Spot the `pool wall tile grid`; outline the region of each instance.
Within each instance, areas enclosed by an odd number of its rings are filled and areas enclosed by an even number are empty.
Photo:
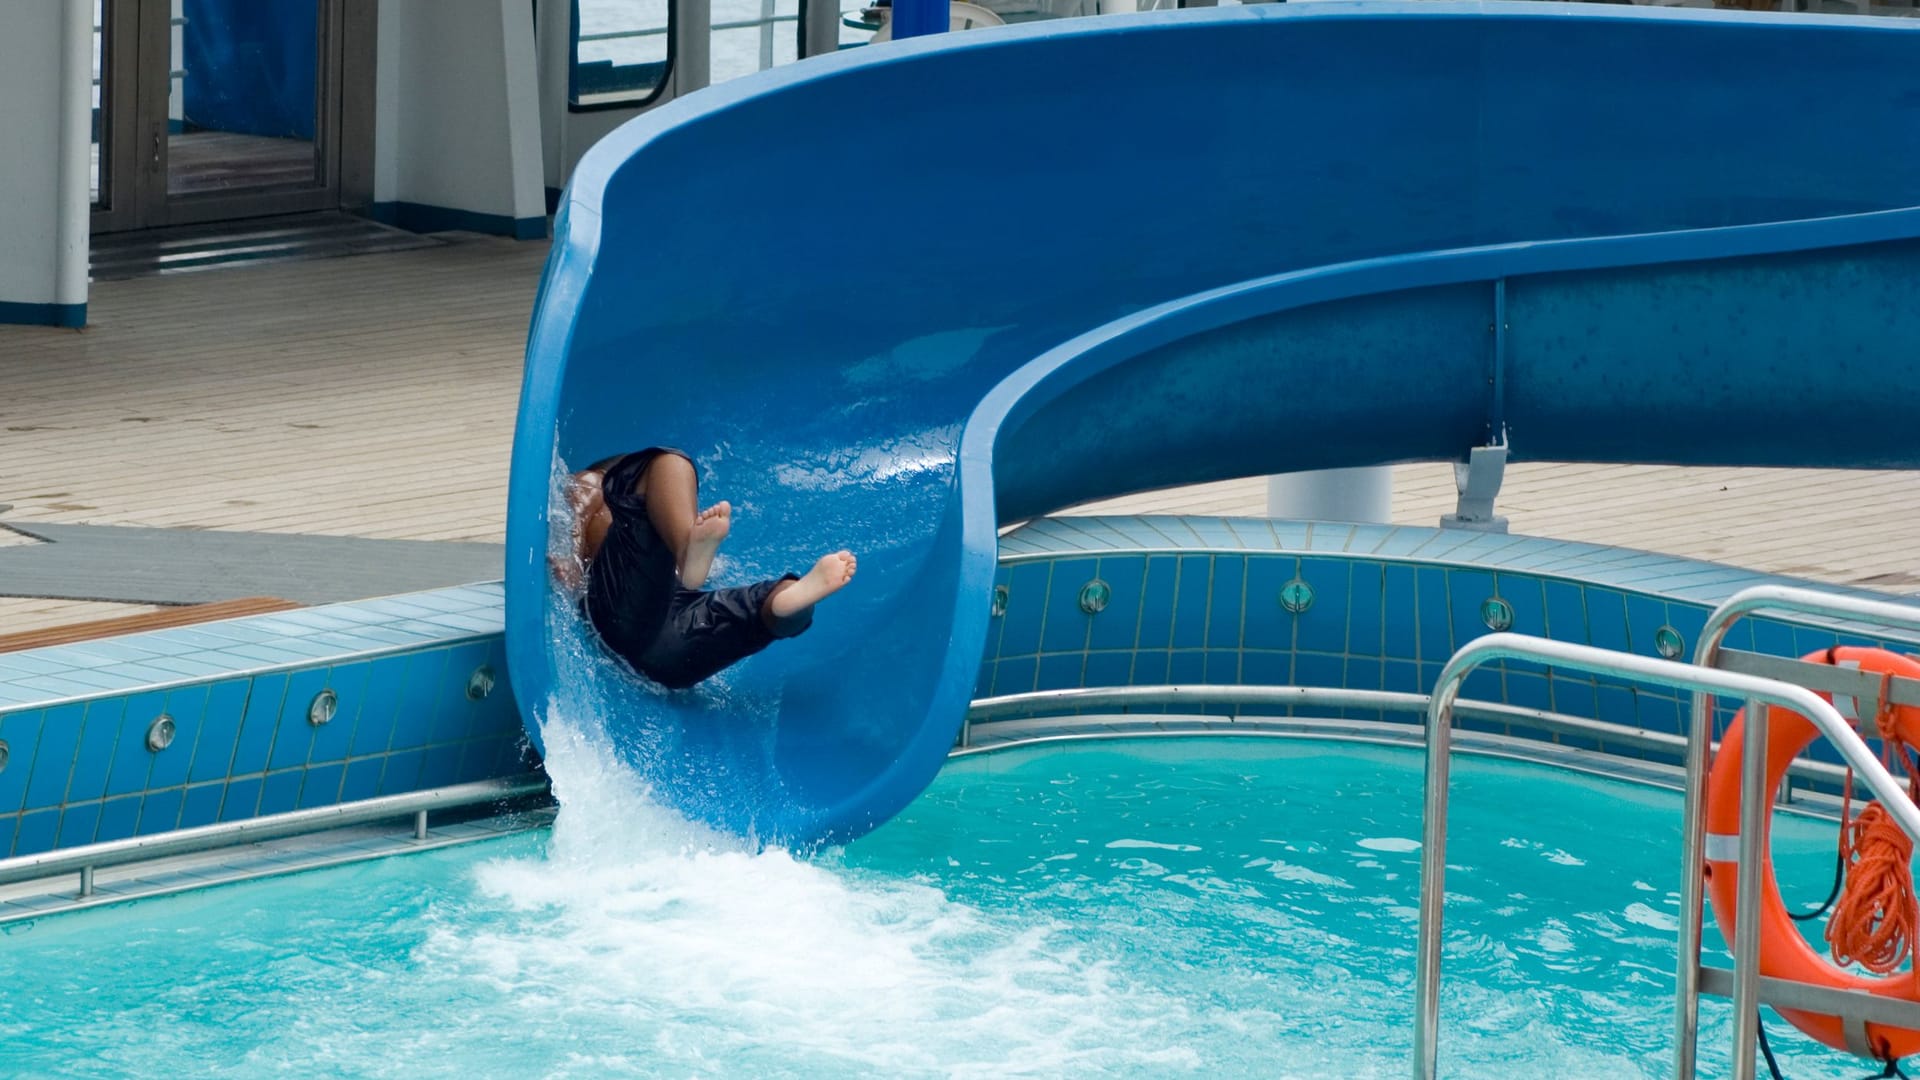
[[[1660,627],[1676,630],[1689,656],[1713,604],[1751,584],[1802,582],[1660,555],[1526,537],[1407,527],[1164,518],[1036,520],[1001,539],[1006,557],[995,582],[1007,588],[1005,614],[996,618],[980,680],[982,696],[1085,686],[1185,683],[1301,685],[1421,692],[1430,691],[1445,660],[1466,642],[1490,631],[1481,605],[1494,596],[1506,602],[1513,631],[1652,656]],[[1550,674],[1536,665],[1514,662],[1489,666],[1468,679],[1466,695],[1674,734],[1684,733],[1685,696],[1629,680]],[[1728,646],[1797,657],[1833,644],[1883,644],[1912,652],[1915,640],[1761,618],[1735,624]],[[1111,601],[1099,614],[1087,615],[1078,604],[1083,587],[1096,578],[1107,585]],[[1312,587],[1312,603],[1296,615],[1280,603],[1282,589],[1297,579]],[[1631,757],[1649,756],[1640,748],[1566,736],[1553,740]],[[1548,736],[1496,722],[1462,718],[1463,727],[1525,737]],[[1382,719],[1376,710],[1331,710],[1347,719]],[[1839,757],[1822,741],[1810,756],[1837,763]],[[1719,728],[1731,717],[1732,705],[1719,709]],[[1288,715],[1292,708],[1241,711]],[[1216,551],[1177,553],[1200,544]]]
[[[74,672],[99,672],[93,682],[63,682],[64,695],[28,686],[33,703],[0,705],[0,739],[8,746],[8,761],[0,770],[0,858],[481,779],[521,775],[533,768],[505,670],[499,585],[479,585],[266,615],[0,656],[0,680],[68,679]],[[133,693],[100,693],[126,684],[143,665],[116,660],[141,654],[197,662],[209,671],[139,681]],[[148,730],[163,713],[175,723],[173,742],[158,752],[147,749]],[[309,708],[324,689],[335,694],[335,715],[320,726],[309,722]],[[468,696],[469,680],[483,666],[494,676],[491,691],[478,699]]]

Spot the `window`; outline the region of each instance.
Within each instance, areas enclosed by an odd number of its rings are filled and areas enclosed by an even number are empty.
[[[573,45],[569,76],[569,107],[576,110],[644,105],[657,97],[665,86],[671,64],[672,17],[670,0],[572,0]]]

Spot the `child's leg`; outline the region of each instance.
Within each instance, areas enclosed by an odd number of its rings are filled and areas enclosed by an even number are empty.
[[[725,539],[730,525],[730,506],[723,501],[703,512],[698,510],[698,479],[692,463],[675,453],[661,453],[648,465],[635,486],[635,493],[644,497],[650,523],[674,553],[682,586],[698,590],[705,582],[719,544]]]
[[[804,577],[780,583],[768,597],[762,610],[762,617],[769,629],[779,631],[776,624],[803,614],[814,605],[850,582],[857,569],[857,562],[851,552],[842,550],[822,557]]]

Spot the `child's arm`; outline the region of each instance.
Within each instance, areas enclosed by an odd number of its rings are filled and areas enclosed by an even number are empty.
[[[561,584],[570,591],[577,591],[583,586],[586,566],[599,551],[611,522],[610,514],[605,505],[602,488],[603,470],[591,468],[575,474],[569,479],[567,498],[570,513],[569,532],[570,558],[550,554],[549,563],[552,571]]]

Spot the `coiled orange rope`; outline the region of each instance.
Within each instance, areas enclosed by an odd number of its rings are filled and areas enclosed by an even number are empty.
[[[1845,884],[1824,931],[1834,961],[1842,965],[1855,963],[1877,974],[1890,974],[1911,954],[1916,923],[1919,919],[1909,863],[1913,844],[1879,803],[1871,803],[1843,829],[1843,843],[1848,861]]]
[[[1839,840],[1842,860],[1846,864],[1845,884],[1827,923],[1825,934],[1833,958],[1838,965],[1857,964],[1879,975],[1893,973],[1913,952],[1916,924],[1920,924],[1920,901],[1916,901],[1910,865],[1913,843],[1881,805],[1871,801],[1856,818],[1849,819],[1852,775],[1849,771]],[[1905,755],[1890,697],[1891,675],[1883,676],[1876,726],[1882,742],[1882,755],[1890,767],[1895,746]],[[1909,795],[1920,794],[1920,777],[1908,766]]]

